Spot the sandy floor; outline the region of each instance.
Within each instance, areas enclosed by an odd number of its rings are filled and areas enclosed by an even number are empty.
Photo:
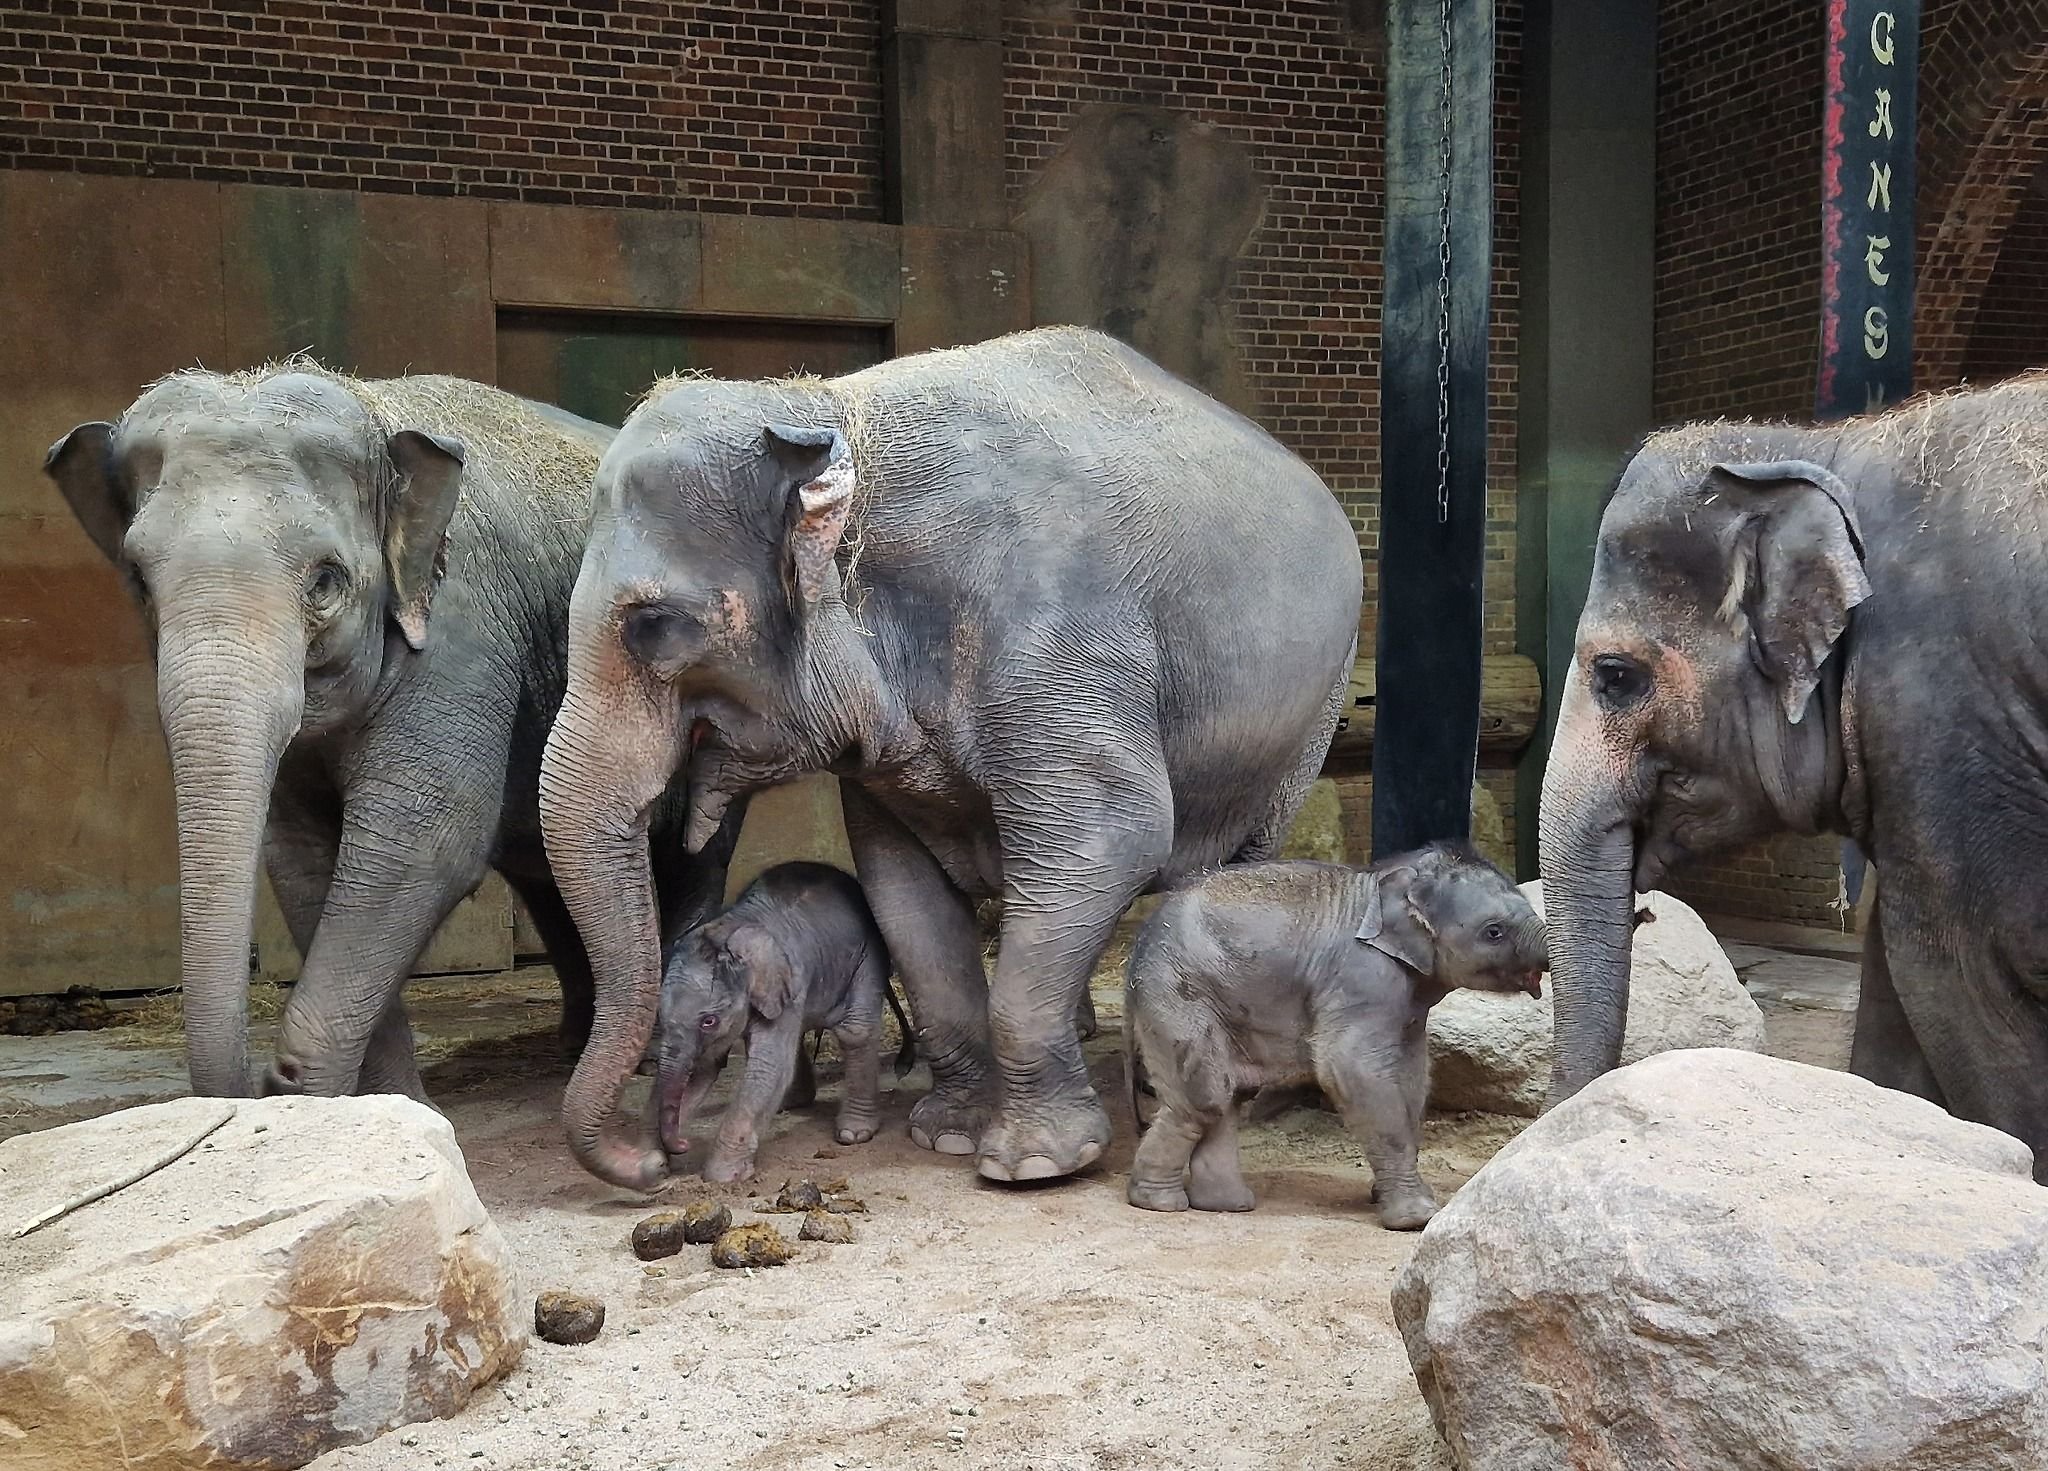
[[[532,1344],[521,1367],[451,1421],[422,1425],[317,1460],[322,1471],[433,1467],[779,1471],[973,1465],[1058,1471],[1128,1467],[1447,1469],[1390,1318],[1387,1289],[1416,1239],[1377,1226],[1358,1153],[1329,1115],[1301,1110],[1245,1132],[1247,1173],[1261,1201],[1253,1214],[1159,1216],[1130,1209],[1121,1197],[1132,1141],[1118,1104],[1119,1139],[1100,1168],[1077,1180],[1027,1188],[984,1185],[968,1163],[915,1150],[902,1122],[929,1080],[921,1068],[884,1093],[885,1133],[864,1147],[831,1143],[838,1065],[822,1062],[818,1105],[780,1118],[755,1186],[715,1193],[692,1177],[647,1200],[605,1187],[572,1164],[554,1116],[567,1069],[555,1057],[553,980],[541,969],[487,982],[426,981],[410,991],[430,1088],[457,1128],[477,1189],[516,1253],[529,1292],[558,1287],[602,1298],[609,1310],[603,1334],[587,1347]],[[0,1040],[0,1137],[184,1091],[174,1027]],[[627,1246],[631,1225],[648,1211],[719,1193],[740,1221],[766,1219],[794,1237],[800,1217],[749,1214],[789,1176],[844,1177],[869,1207],[850,1246],[803,1245],[793,1265],[749,1274],[712,1269],[702,1246],[658,1264],[640,1264]],[[1470,1114],[1430,1120],[1422,1169],[1443,1199],[1521,1128],[1523,1121]],[[1839,1066],[1849,1015],[1766,1002],[1772,1052]],[[1106,966],[1096,989],[1103,1032],[1087,1049],[1098,1088],[1113,1100],[1121,1087],[1114,969]],[[1814,983],[1801,971],[1779,988],[1796,1003]]]

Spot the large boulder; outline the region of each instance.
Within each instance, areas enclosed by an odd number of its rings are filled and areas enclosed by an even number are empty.
[[[1393,1289],[1393,1308],[1420,1388],[1462,1471],[1631,1471],[1651,1467],[1712,1467],[1719,1471],[2038,1471],[2048,1459],[2048,1193],[2032,1182],[2030,1151],[2017,1140],[1852,1076],[1719,1048],[1665,1053],[1601,1078],[1532,1126],[1476,1175],[1431,1222]]]
[[[346,1099],[180,1100],[121,1112],[0,1143],[0,1462],[13,1471],[291,1467],[406,1423],[449,1414],[519,1359],[526,1337],[509,1251],[475,1195],[447,1121],[404,1097]],[[210,1121],[233,1114],[198,1146],[140,1180],[11,1241],[10,1232],[194,1138]]]
[[[1625,1065],[1657,1053],[1683,1048],[1724,1047],[1760,1051],[1764,1042],[1763,1015],[1743,987],[1724,951],[1693,909],[1662,892],[1639,896],[1636,903],[1653,917],[1634,931],[1628,1014],[1621,1061]],[[1547,1097],[1552,1058],[1553,1012],[1548,986],[1540,1002],[1523,995],[1454,990],[1430,1011],[1431,1104],[1442,1111],[1479,1110],[1537,1117]],[[1539,914],[1544,909],[1541,880],[1521,886]]]

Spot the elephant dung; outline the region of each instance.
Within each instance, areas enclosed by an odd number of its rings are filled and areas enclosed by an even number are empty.
[[[820,1208],[823,1203],[823,1193],[813,1179],[792,1179],[786,1180],[778,1195],[773,1208],[777,1212],[798,1213]]]
[[[1393,1308],[1418,1384],[1458,1465],[1508,1471],[1561,1467],[1856,1467],[1860,1471],[2013,1471],[2048,1464],[2048,1193],[2033,1183],[2031,1152],[2015,1139],[1848,1075],[1729,1049],[1671,1051],[1602,1077],[1534,1124],[1467,1183],[1429,1225],[1393,1289]]]
[[[102,1465],[233,1468],[293,1466],[408,1423],[450,1415],[519,1360],[527,1339],[510,1250],[474,1193],[449,1123],[431,1109],[398,1095],[347,1098],[189,1099],[137,1108],[0,1142],[0,1407],[0,1458],[11,1471],[71,1471]],[[11,1242],[5,1232],[117,1181],[143,1162],[175,1153],[231,1109],[228,1121],[160,1168]]]
[[[712,1244],[731,1227],[732,1219],[730,1209],[723,1204],[710,1201],[696,1201],[686,1208],[682,1215],[683,1239],[690,1244]]]
[[[605,1322],[606,1310],[604,1303],[592,1298],[557,1290],[539,1293],[534,1306],[534,1333],[546,1342],[568,1346],[587,1344],[598,1336]]]
[[[676,1255],[690,1239],[685,1212],[663,1211],[649,1216],[636,1223],[631,1233],[631,1246],[636,1257],[643,1261],[654,1261]]]
[[[813,1209],[807,1213],[799,1234],[800,1239],[831,1244],[849,1244],[855,1239],[852,1223],[843,1215],[830,1213],[827,1209]]]
[[[1744,989],[1724,951],[1694,910],[1661,891],[1637,900],[1652,918],[1635,929],[1632,944],[1632,973],[1622,1063],[1679,1048],[1726,1047],[1758,1052],[1764,1045],[1763,1014]],[[1533,1117],[1540,1115],[1548,1092],[1552,1054],[1552,998],[1540,998],[1454,989],[1429,1012],[1430,1103],[1441,1111],[1477,1110]],[[1541,880],[1521,887],[1540,914],[1544,905]]]
[[[795,1257],[795,1246],[770,1224],[754,1223],[726,1230],[713,1245],[712,1260],[715,1266],[728,1269],[781,1266]]]

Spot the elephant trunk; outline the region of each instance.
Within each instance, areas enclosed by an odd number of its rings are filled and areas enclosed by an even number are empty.
[[[660,995],[660,923],[647,843],[651,811],[683,753],[674,702],[641,685],[613,637],[607,652],[573,615],[568,691],[546,746],[539,792],[543,829],[550,865],[589,954],[596,990],[594,1025],[565,1095],[562,1118],[577,1161],[610,1183],[637,1190],[653,1189],[666,1173],[665,1157],[646,1129],[637,1140],[615,1136],[608,1127],[649,1043]]]
[[[658,1067],[653,1096],[658,1135],[666,1152],[672,1156],[684,1154],[688,1149],[687,1126],[722,1071],[726,1060],[724,1052],[714,1057],[700,1048],[674,1057],[663,1054]]]
[[[1606,759],[1590,703],[1579,680],[1567,692],[1557,737],[1545,776],[1540,813],[1540,845],[1554,1006],[1554,1057],[1549,1103],[1553,1106],[1619,1064],[1626,1023],[1632,940],[1634,841],[1624,782]]]
[[[158,650],[158,699],[171,762],[179,844],[181,975],[188,1066],[193,1090],[201,1095],[242,1096],[248,1094],[247,1018],[251,944],[261,850],[273,781],[282,753],[300,726],[306,641],[296,608],[270,608],[245,580],[226,579],[202,589],[185,588],[165,605]]]

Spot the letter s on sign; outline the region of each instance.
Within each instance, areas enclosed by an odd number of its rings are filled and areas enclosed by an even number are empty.
[[[1864,313],[1864,345],[1867,356],[1873,359],[1883,359],[1888,349],[1888,316],[1882,307],[1872,306]]]

